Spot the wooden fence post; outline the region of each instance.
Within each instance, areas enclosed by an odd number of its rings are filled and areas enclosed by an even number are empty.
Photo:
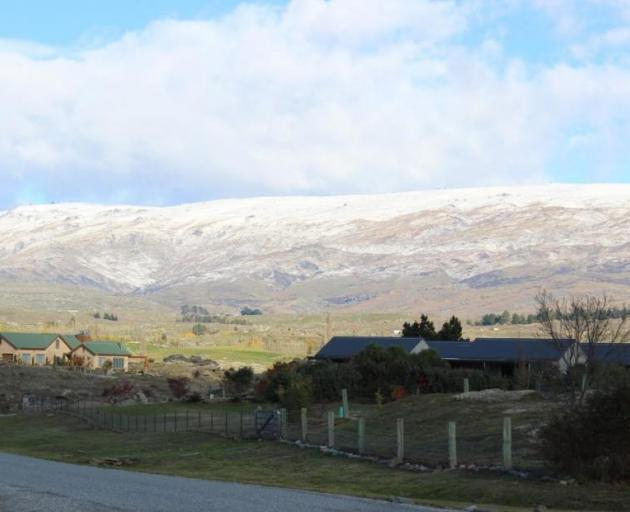
[[[457,460],[456,437],[456,422],[448,422],[448,439],[449,461],[449,467],[454,470],[457,466]]]
[[[358,420],[358,441],[357,446],[359,455],[365,453],[365,419],[362,415]]]
[[[469,378],[464,378],[463,389],[464,393],[466,393],[466,394],[470,392],[470,389]]]
[[[397,462],[402,463],[404,459],[404,418],[398,418],[397,421]]]
[[[512,430],[511,417],[504,417],[503,422],[503,464],[506,469],[512,469]]]
[[[335,414],[333,411],[329,411],[328,414],[327,418],[328,434],[328,447],[333,448],[335,439],[334,438],[334,428]]]
[[[302,442],[306,442],[307,438],[308,430],[308,424],[307,409],[305,408],[301,408],[301,438]]]
[[[344,418],[348,418],[350,413],[348,397],[348,393],[347,389],[342,389],[342,398],[343,412],[343,416]]]

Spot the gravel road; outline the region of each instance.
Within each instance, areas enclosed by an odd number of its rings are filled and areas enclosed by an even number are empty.
[[[228,512],[293,512],[297,511],[320,512],[429,512],[435,510],[424,507],[354,498],[249,485],[198,480],[81,466],[0,453],[0,512],[118,512],[122,511],[147,512]]]

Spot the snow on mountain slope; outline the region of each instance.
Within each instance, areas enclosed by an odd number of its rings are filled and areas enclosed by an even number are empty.
[[[497,274],[532,282],[551,269],[566,276],[587,273],[613,279],[627,287],[630,273],[630,185],[549,185],[530,187],[443,190],[364,196],[312,197],[286,197],[224,200],[170,207],[103,206],[84,204],[65,204],[26,206],[0,213],[0,276],[15,280],[27,279],[55,283],[72,283],[122,293],[166,290],[173,287],[226,283],[259,282],[283,291],[298,283],[313,283],[331,278],[344,278],[356,283],[440,274],[460,286],[502,286],[506,281]]]

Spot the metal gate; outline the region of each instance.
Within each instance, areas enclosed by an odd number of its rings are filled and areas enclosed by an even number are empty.
[[[270,411],[257,410],[255,416],[255,424],[256,434],[258,438],[270,440],[276,440],[280,438],[280,420],[279,411],[274,410]]]

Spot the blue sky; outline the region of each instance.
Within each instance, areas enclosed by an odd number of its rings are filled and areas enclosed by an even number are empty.
[[[512,185],[553,182],[630,182],[630,25],[630,0],[506,0],[502,1],[360,0],[318,0],[256,1],[220,0],[0,1],[0,174],[5,185],[0,192],[0,209],[31,202],[87,201],[109,203],[170,204],[219,198],[264,195],[366,193],[442,187]]]

